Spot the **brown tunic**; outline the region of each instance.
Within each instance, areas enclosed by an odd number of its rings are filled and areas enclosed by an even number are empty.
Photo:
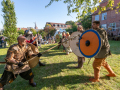
[[[16,44],[13,45],[12,44],[8,50],[5,60],[6,60],[6,63],[5,70],[13,72],[14,74],[18,74],[19,73],[24,72],[30,69],[29,64],[24,65],[22,68],[19,68],[18,65],[11,63],[10,60],[14,60],[19,63],[20,62],[25,62],[26,60],[26,53],[28,57],[29,56],[32,54],[33,54],[33,52],[30,45],[28,44],[25,45],[21,47],[20,45]]]

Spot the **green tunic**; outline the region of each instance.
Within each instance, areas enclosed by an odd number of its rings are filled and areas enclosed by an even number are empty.
[[[102,44],[101,49],[97,55],[96,54],[95,58],[105,58],[110,55],[110,46],[108,40],[107,34],[106,30],[102,28],[98,28],[96,31],[98,32],[101,37],[102,41]]]

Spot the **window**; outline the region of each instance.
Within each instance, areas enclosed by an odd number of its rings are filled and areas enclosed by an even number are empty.
[[[102,20],[106,20],[107,18],[107,12],[103,13],[102,14]]]
[[[112,28],[112,31],[116,31],[116,23],[110,23],[110,27]]]
[[[57,27],[57,24],[55,24],[55,27]]]
[[[107,29],[107,24],[103,24],[102,23],[101,28]]]
[[[58,26],[61,27],[61,25]]]
[[[95,21],[99,21],[99,15],[95,15]]]

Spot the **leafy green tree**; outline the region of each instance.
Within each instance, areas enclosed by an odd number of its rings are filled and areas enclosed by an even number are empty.
[[[106,11],[109,7],[112,11],[113,10],[114,4],[114,0],[106,0],[108,1],[107,5],[103,7],[104,6],[99,6],[99,4],[104,0],[50,0],[49,4],[47,5],[46,6],[46,7],[50,6],[53,2],[63,1],[63,3],[67,4],[68,14],[69,16],[72,11],[72,13],[75,12],[77,13],[77,17],[78,19],[84,17],[84,15],[85,15],[89,12],[93,13],[95,11],[98,9],[99,11],[99,15],[102,11]],[[120,11],[120,1],[115,8],[118,9],[119,9],[119,13]],[[117,10],[116,13],[118,13]]]
[[[71,25],[75,22],[73,21],[66,21],[65,25],[66,24],[67,25]]]
[[[76,23],[72,23],[71,26],[72,27],[65,30],[68,32],[73,32],[77,31],[77,24]]]
[[[47,34],[48,33],[43,30],[42,30],[38,33],[41,34],[42,38],[47,35]]]
[[[85,30],[89,28],[91,28],[92,22],[92,15],[89,13],[83,17],[81,21],[82,25]]]
[[[34,37],[36,35],[34,34],[38,34],[37,33],[35,29],[30,29],[33,33]]]
[[[4,12],[3,16],[4,20],[4,31],[3,35],[7,37],[6,40],[9,45],[11,45],[17,41],[18,33],[17,34],[16,21],[16,15],[14,9],[14,4],[15,3],[11,2],[11,0],[3,0],[1,4],[2,4],[3,8],[2,9],[3,14]]]
[[[51,27],[51,24],[46,24],[45,28],[46,27]]]
[[[22,30],[18,30],[18,34],[20,35],[21,33],[23,35],[24,34],[24,30],[20,29]]]

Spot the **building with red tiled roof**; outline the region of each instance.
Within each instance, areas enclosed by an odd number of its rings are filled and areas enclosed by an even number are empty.
[[[51,26],[57,30],[62,29],[66,29],[71,28],[71,25],[67,25],[63,23],[56,23],[50,22],[46,22],[46,24],[50,24]]]
[[[17,32],[19,30],[24,30],[24,31],[29,29],[27,28],[17,28]]]
[[[115,35],[119,35],[120,33],[120,12],[118,12],[118,14],[115,13],[115,9],[116,10],[118,11],[120,9],[116,9],[116,8],[118,2],[120,2],[120,0],[114,0],[114,6],[112,11],[109,7],[106,11],[105,11],[100,14],[99,16],[98,11],[98,10],[93,13],[92,16],[92,22],[96,20],[99,21],[100,21],[101,27],[106,29],[108,33],[108,34],[112,35],[110,34]],[[106,6],[108,2],[108,0],[103,0],[100,4],[101,8],[103,6]],[[108,29],[111,28],[111,30]]]

